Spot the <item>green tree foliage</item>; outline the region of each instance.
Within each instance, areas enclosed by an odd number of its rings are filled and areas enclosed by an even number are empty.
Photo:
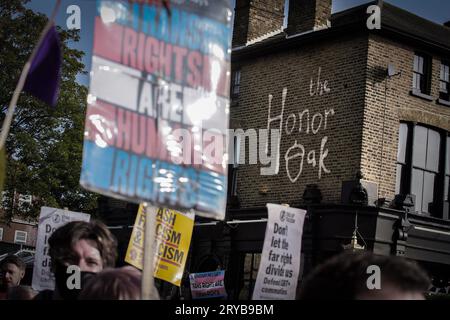
[[[70,210],[93,213],[97,205],[96,195],[80,189],[79,182],[81,168],[84,121],[86,106],[87,88],[76,81],[77,74],[84,72],[81,60],[83,52],[69,48],[69,42],[79,40],[78,30],[65,31],[58,27],[63,52],[62,78],[57,108],[52,108],[24,92],[18,102],[14,119],[6,145],[7,161],[5,184],[6,202],[4,206],[8,217],[18,213],[12,204],[18,201],[11,195],[18,194],[33,195],[35,203],[24,212],[33,217],[37,216],[42,205],[62,208],[66,207]],[[26,8],[27,0],[0,0],[0,105],[2,109],[0,116],[2,121],[21,71],[47,21],[47,17]]]

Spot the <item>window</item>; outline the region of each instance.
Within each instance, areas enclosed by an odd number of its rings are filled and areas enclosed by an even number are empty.
[[[3,228],[0,228],[0,241],[4,240],[3,239]]]
[[[286,29],[288,26],[289,7],[289,0],[285,0],[284,3],[284,14],[283,25],[283,29]]]
[[[399,131],[399,139],[397,159],[396,194],[405,194],[409,193],[415,195],[415,210],[420,214],[430,215],[440,217],[444,217],[444,202],[448,202],[448,186],[450,182],[450,138],[440,131],[420,125],[401,123]]]
[[[445,171],[445,175],[444,194],[444,200],[445,202],[449,202],[449,194],[450,174],[450,137],[447,137],[446,140],[446,158],[445,167],[446,167]]]
[[[15,232],[14,243],[21,244],[26,244],[27,238],[27,232],[23,231],[16,230]]]
[[[440,99],[447,101],[450,101],[450,63],[448,62],[443,62],[441,63],[440,74],[440,86],[439,90],[440,94]]]
[[[413,91],[417,93],[427,94],[426,95],[430,94],[431,68],[431,59],[428,55],[420,54],[416,53],[414,57],[413,80]]]
[[[241,70],[235,70],[233,73],[232,77],[232,81],[231,92],[232,97],[238,97],[240,92],[240,86],[241,74]]]
[[[423,213],[432,213],[432,206],[434,202],[434,189],[438,173],[439,173],[439,160],[440,136],[438,132],[421,126],[416,126],[414,134],[413,151],[413,165],[411,183],[411,193],[416,195],[416,210]]]
[[[244,258],[243,279],[243,286],[239,294],[238,300],[251,300],[256,279],[261,258],[261,253],[246,253]]]
[[[402,178],[405,174],[407,170],[406,169],[407,165],[406,158],[407,148],[408,126],[406,123],[401,123],[399,131],[399,140],[397,158],[397,168],[396,187],[395,191],[397,195],[403,193],[401,189],[401,184]]]

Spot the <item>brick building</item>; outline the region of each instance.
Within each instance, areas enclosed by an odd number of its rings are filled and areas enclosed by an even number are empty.
[[[237,0],[233,40],[230,127],[244,129],[280,129],[282,133],[277,175],[261,175],[262,164],[233,165],[229,174],[229,205],[226,222],[200,222],[195,228],[189,268],[191,272],[214,270],[218,267],[227,269],[227,290],[231,298],[249,298],[255,277],[265,232],[266,203],[282,203],[308,210],[304,232],[301,274],[305,274],[320,261],[340,251],[350,242],[358,215],[359,242],[375,253],[400,255],[417,261],[427,269],[433,279],[434,291],[448,291],[450,272],[450,228],[448,191],[450,172],[450,101],[449,94],[450,24],[440,25],[384,2],[377,1],[331,15],[331,0],[306,0],[290,1],[287,26],[283,26],[284,0]],[[381,28],[370,30],[367,25],[369,5],[378,5],[381,10]],[[248,151],[248,139],[244,136],[239,138],[241,157],[259,156],[258,150]]]
[[[0,208],[0,255],[14,252],[22,248],[27,249],[34,249],[36,245],[37,235],[37,228],[38,224],[37,219],[27,217],[28,210],[28,206],[32,205],[32,196],[15,194],[13,204],[12,204],[14,208],[12,217],[7,217],[3,205],[5,205],[6,201],[2,201],[2,205]]]
[[[18,248],[22,247],[31,248],[35,248],[36,244],[37,234],[37,222],[34,222],[17,219],[13,219],[8,223],[4,222],[0,222],[0,241],[2,244],[0,247],[3,247],[5,243],[10,245],[15,244],[11,247]],[[5,245],[6,248],[9,245]]]

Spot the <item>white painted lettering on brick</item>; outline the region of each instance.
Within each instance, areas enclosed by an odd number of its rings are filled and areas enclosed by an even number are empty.
[[[273,107],[274,95],[268,94],[268,113],[267,128],[269,131],[272,124],[279,121],[279,137],[277,137],[281,143],[284,134],[290,136],[309,135],[311,132],[314,136],[327,129],[328,121],[330,117],[335,115],[334,108],[328,108],[321,112],[316,112],[310,117],[311,113],[308,108],[285,115],[285,108],[288,89],[283,87],[281,103],[281,112],[276,115],[273,111]],[[286,172],[288,178],[292,184],[296,182],[304,171],[304,159],[306,154],[306,163],[316,169],[319,181],[324,174],[332,173],[325,164],[329,151],[326,145],[328,141],[328,136],[323,136],[320,145],[320,152],[316,152],[317,149],[313,149],[307,150],[300,140],[296,139],[293,145],[288,148],[284,156]],[[309,89],[310,96],[320,98],[329,93],[331,89],[327,80],[322,79],[322,68],[319,67],[316,78],[311,78]],[[265,138],[267,142],[265,145],[267,154],[269,146],[268,138]],[[277,163],[279,162],[279,148],[276,153]],[[271,160],[275,160],[273,158],[273,150],[271,153]]]

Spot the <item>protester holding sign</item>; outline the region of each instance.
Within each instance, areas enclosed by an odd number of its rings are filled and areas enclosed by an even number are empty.
[[[104,269],[114,267],[117,257],[117,241],[104,224],[98,221],[87,222],[81,221],[75,221],[69,223],[58,229],[52,234],[49,240],[49,253],[51,258],[52,270],[55,274],[56,286],[55,291],[46,290],[40,293],[36,299],[65,299],[69,300],[76,299],[83,284],[93,274],[99,272]],[[77,277],[76,272],[80,272],[80,285],[69,288],[68,285],[70,277]],[[70,268],[75,265],[79,268]],[[78,282],[74,279],[75,284]]]
[[[38,291],[49,290],[54,290],[55,286],[55,282],[54,275],[51,269],[51,258],[49,254],[49,239],[55,230],[72,221],[90,221],[90,215],[88,214],[55,208],[47,207],[42,207],[39,219],[38,232],[36,244],[36,253],[34,261],[32,284],[33,289]]]

